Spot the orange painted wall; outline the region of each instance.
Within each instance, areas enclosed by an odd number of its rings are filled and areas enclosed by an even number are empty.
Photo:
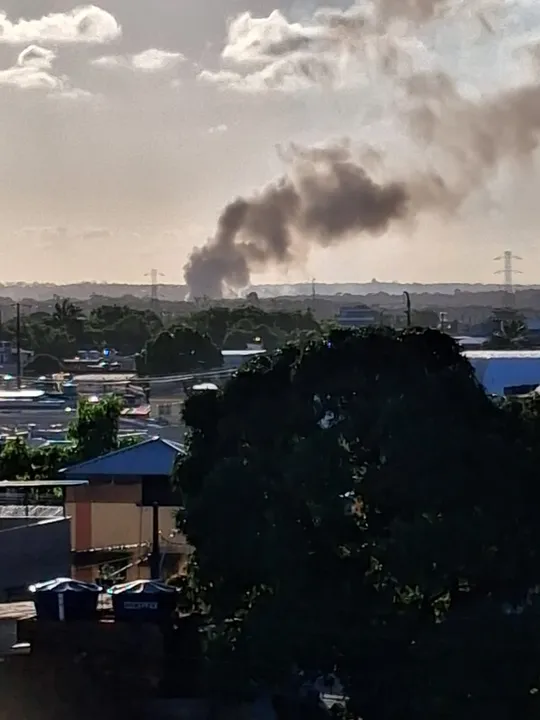
[[[78,502],[76,503],[66,503],[66,512],[72,518],[71,529],[72,549],[81,551],[96,548],[150,543],[152,539],[152,508],[138,506],[133,503]],[[159,509],[159,527],[163,537],[168,537],[175,527],[175,508],[165,507]]]

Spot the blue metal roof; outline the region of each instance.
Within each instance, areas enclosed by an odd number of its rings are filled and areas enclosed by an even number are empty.
[[[478,380],[489,394],[503,395],[506,388],[531,385],[540,386],[540,351],[508,351],[485,350],[481,351],[470,351],[464,353],[474,368]]]
[[[73,478],[103,476],[137,476],[170,475],[178,455],[185,452],[184,445],[158,437],[154,437],[143,442],[109,453],[98,458],[65,468],[60,471],[66,478]]]

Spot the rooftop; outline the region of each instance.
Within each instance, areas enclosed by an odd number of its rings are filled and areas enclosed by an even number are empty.
[[[469,360],[478,359],[484,359],[488,360],[493,359],[498,359],[531,360],[540,361],[540,350],[470,350],[463,353]]]
[[[123,383],[128,384],[137,377],[135,373],[92,373],[88,374],[80,374],[75,376],[74,380],[76,384],[83,382],[86,383],[96,383],[100,384],[107,383]]]
[[[0,399],[18,400],[27,399],[37,399],[41,398],[45,395],[44,391],[40,390],[30,389],[24,389],[20,390],[16,390],[12,391],[0,390]]]
[[[488,393],[502,395],[511,388],[517,388],[527,386],[533,387],[540,386],[540,350],[531,351],[507,350],[475,350],[463,352],[474,368],[478,380],[484,387]]]
[[[60,471],[64,477],[74,479],[84,477],[109,476],[128,476],[132,477],[149,476],[167,476],[171,474],[178,455],[186,452],[182,444],[156,436],[134,445],[106,454],[102,456],[64,469]]]
[[[5,489],[29,489],[48,488],[69,487],[83,485],[87,484],[87,480],[75,479],[72,480],[60,479],[58,480],[38,480],[0,481],[0,490]]]
[[[263,354],[267,351],[263,349],[243,349],[241,350],[222,350],[221,353],[223,357],[227,357],[238,356],[248,357]]]

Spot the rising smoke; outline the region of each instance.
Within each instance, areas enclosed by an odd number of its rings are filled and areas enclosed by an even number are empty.
[[[295,247],[307,238],[315,238],[322,246],[328,246],[355,232],[375,235],[384,232],[391,221],[405,216],[408,210],[406,188],[400,183],[378,184],[367,175],[363,168],[354,162],[345,149],[335,147],[311,151],[296,151],[290,172],[249,199],[239,198],[227,205],[219,219],[216,235],[203,247],[194,250],[185,269],[185,277],[193,297],[220,297],[225,286],[232,288],[243,288],[249,284],[251,268],[262,267],[271,262],[282,264],[293,262]]]
[[[395,223],[413,221],[420,213],[454,214],[475,191],[485,187],[504,161],[519,164],[530,162],[539,142],[540,120],[540,84],[535,83],[508,90],[474,101],[463,96],[449,76],[441,72],[417,73],[397,78],[405,100],[399,112],[410,137],[424,153],[435,151],[444,160],[435,169],[407,171],[394,178],[375,178],[351,151],[348,144],[306,149],[293,147],[287,156],[288,168],[283,177],[247,198],[237,198],[226,206],[220,216],[216,233],[204,246],[193,251],[185,267],[185,277],[192,297],[221,297],[225,289],[241,289],[249,286],[251,272],[273,264],[287,265],[295,262],[299,253],[309,244],[327,247],[355,236],[378,236]],[[418,0],[409,3],[390,0],[379,0],[379,19],[403,14],[406,7],[418,24],[428,20],[444,6],[442,0]],[[382,57],[380,67],[396,69]],[[366,31],[363,23],[357,25],[360,33]],[[349,28],[356,27],[350,14]]]

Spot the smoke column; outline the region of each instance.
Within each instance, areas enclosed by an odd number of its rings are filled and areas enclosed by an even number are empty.
[[[420,171],[412,169],[393,179],[381,181],[371,176],[346,146],[309,149],[292,148],[287,174],[248,198],[238,198],[226,206],[220,216],[216,233],[204,246],[193,251],[185,267],[185,277],[192,297],[221,297],[226,288],[240,289],[250,285],[250,272],[273,264],[292,264],[302,249],[313,244],[326,247],[360,235],[376,237],[396,223],[413,221],[422,212],[453,215],[473,193],[486,187],[503,162],[523,166],[530,162],[539,142],[540,118],[540,85],[536,81],[474,101],[461,95],[450,77],[442,73],[428,72],[397,78],[403,99],[396,111],[421,157],[432,151],[445,160],[435,168]],[[422,21],[440,6],[435,0],[418,0],[414,7]],[[395,0],[381,0],[386,12],[395,13]]]
[[[250,198],[238,198],[225,207],[219,219],[216,234],[205,246],[194,250],[185,268],[185,277],[192,297],[221,297],[224,287],[242,288],[250,284],[250,269],[272,263],[284,264],[294,261],[294,247],[312,238],[322,246],[328,246],[339,242],[352,233],[367,233],[374,235],[384,232],[390,222],[407,214],[407,192],[402,183],[377,184],[351,157],[345,149],[329,148],[310,151],[296,151],[290,172]]]

